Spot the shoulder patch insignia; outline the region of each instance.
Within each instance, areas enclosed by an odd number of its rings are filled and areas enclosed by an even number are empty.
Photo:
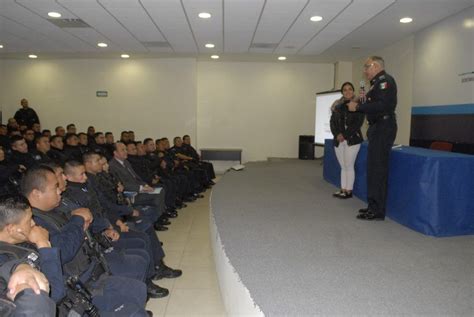
[[[384,83],[380,83],[380,89],[383,90],[388,88],[388,83],[386,82],[382,82]]]

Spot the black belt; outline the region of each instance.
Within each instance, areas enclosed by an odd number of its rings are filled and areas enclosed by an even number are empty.
[[[384,120],[393,119],[391,118],[395,119],[395,114],[387,114],[382,116],[375,118],[377,119],[372,120],[368,120],[369,124],[372,125],[380,121]]]

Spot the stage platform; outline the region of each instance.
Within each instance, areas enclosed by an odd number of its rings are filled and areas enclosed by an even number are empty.
[[[306,315],[429,315],[474,316],[474,236],[438,238],[423,235],[388,219],[383,222],[364,222],[354,219],[358,209],[365,206],[359,199],[339,200],[331,196],[337,188],[323,180],[323,168],[319,161],[282,160],[284,161],[248,163],[245,170],[227,172],[214,187],[211,198],[211,237],[222,296],[229,315],[301,316]]]

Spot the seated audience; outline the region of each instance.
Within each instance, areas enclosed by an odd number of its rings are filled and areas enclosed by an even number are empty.
[[[60,252],[60,262],[64,276],[59,268],[54,276],[54,280],[60,280],[58,284],[67,286],[66,296],[53,296],[54,285],[52,283],[52,297],[58,304],[58,310],[62,316],[61,311],[74,310],[79,316],[93,309],[101,315],[113,316],[118,310],[125,315],[150,316],[145,310],[146,294],[146,285],[140,281],[124,277],[110,275],[109,265],[102,250],[96,246],[97,242],[90,234],[88,228],[94,220],[89,210],[82,208],[74,208],[67,216],[56,209],[61,200],[61,186],[55,171],[48,167],[40,167],[28,171],[22,181],[22,192],[31,204],[35,222],[45,228],[49,234],[49,243],[54,248],[58,248]],[[79,289],[86,289],[90,295],[77,300]],[[56,294],[60,290],[58,285]]]
[[[28,151],[28,147],[25,139],[21,136],[12,136],[11,139],[11,153],[9,159],[12,163],[14,163],[25,166],[27,168],[34,166],[36,162]]]
[[[66,134],[66,130],[61,126],[57,126],[55,129],[55,134],[61,137],[62,138],[64,138]]]
[[[51,286],[51,297],[62,297],[64,293],[64,288],[62,280],[62,271],[59,256],[59,249],[50,246],[48,232],[44,229],[35,225],[32,219],[32,213],[29,203],[23,196],[17,195],[0,197],[0,256],[0,279],[6,283],[0,283],[0,306],[1,316],[54,316],[56,312],[55,302],[48,297]]]
[[[0,127],[0,146],[4,148],[4,149],[8,149],[10,145],[10,140],[8,136],[8,130],[6,125],[1,124]]]
[[[44,129],[43,131],[42,129],[42,133],[41,131],[42,135],[43,135],[49,138],[51,138],[52,135],[50,130],[48,129]]]
[[[34,142],[35,137],[35,133],[31,128],[30,130],[29,128],[24,131],[23,131],[22,135],[25,140],[26,143],[29,151],[34,150],[35,147]]]
[[[182,141],[183,141],[182,146],[184,150],[184,154],[189,157],[190,157],[202,167],[205,169],[209,176],[211,185],[212,185],[216,184],[211,180],[215,178],[215,174],[213,165],[209,162],[205,162],[201,160],[200,156],[191,144],[191,139],[189,135],[184,135]]]
[[[79,146],[81,153],[85,153],[89,151],[89,140],[87,134],[83,132],[82,132],[77,135],[78,137]]]
[[[66,134],[65,141],[64,150],[63,150],[68,160],[74,160],[81,161],[82,159],[82,154],[83,154],[79,145],[79,140],[76,134]]]
[[[50,138],[50,150],[47,154],[52,160],[58,164],[63,165],[67,159],[67,157],[63,150],[64,146],[63,139],[60,135],[55,135]]]
[[[77,132],[75,124],[71,123],[66,126],[66,133],[69,134],[77,134]]]
[[[41,127],[40,123],[34,123],[31,128],[34,132],[35,136],[36,137],[40,135],[41,135]]]
[[[94,126],[89,126],[87,130],[87,135],[89,140],[89,144],[91,144],[92,143],[94,139],[94,135],[96,132]]]
[[[7,123],[7,127],[8,135],[11,135],[11,132],[14,131],[19,131],[19,125],[16,120],[17,119],[11,118],[9,118]]]
[[[106,132],[105,134],[106,144],[111,145],[115,142],[114,140],[114,136],[112,132]]]
[[[13,162],[9,162],[6,158],[4,149],[0,147],[0,195],[10,194],[17,193],[18,191],[19,182],[21,178],[22,174],[26,169],[26,167],[22,165]]]
[[[39,135],[41,136],[36,137],[35,140],[35,150],[31,151],[31,155],[32,155],[37,164],[44,164],[49,163],[53,161],[48,155],[48,153],[51,149],[49,139],[45,136]]]

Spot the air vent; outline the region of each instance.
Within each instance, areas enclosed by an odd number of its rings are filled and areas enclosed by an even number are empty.
[[[90,28],[90,25],[89,25],[82,20],[80,19],[48,19],[48,21],[60,28]]]
[[[268,49],[275,49],[278,45],[278,43],[254,43],[249,47],[251,48]]]
[[[145,47],[150,48],[165,48],[170,47],[170,44],[168,42],[152,41],[147,41],[145,42],[141,42]]]

